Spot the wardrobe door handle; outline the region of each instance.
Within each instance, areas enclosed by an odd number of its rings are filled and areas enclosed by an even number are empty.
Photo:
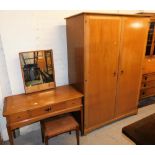
[[[120,74],[122,74],[120,75],[124,74],[124,70],[121,70]]]
[[[114,78],[117,74],[115,71],[113,74]]]

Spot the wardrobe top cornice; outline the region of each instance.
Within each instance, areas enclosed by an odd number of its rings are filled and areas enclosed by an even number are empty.
[[[132,17],[141,17],[139,18],[143,17],[142,18],[146,17],[150,17],[150,15],[146,14],[120,14],[108,13],[104,13],[90,12],[82,12],[77,14],[64,18],[67,19],[77,16],[84,15],[96,15],[109,16],[120,16],[129,17],[127,16]]]

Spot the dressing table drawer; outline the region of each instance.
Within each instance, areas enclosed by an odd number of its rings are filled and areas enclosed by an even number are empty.
[[[74,106],[82,106],[82,102],[80,98],[78,99],[76,99],[68,101],[58,103],[49,105],[47,106],[32,110],[30,113],[31,113],[31,117],[34,117],[42,115],[51,114],[55,112],[61,111],[62,110],[66,110],[68,108],[72,108]]]
[[[49,113],[51,114],[55,112],[66,110],[68,107],[68,109],[73,107],[76,106],[80,106],[78,107],[82,106],[82,103],[81,98],[79,98],[77,99],[71,100],[63,102],[62,102],[55,104],[51,105],[53,104],[50,105],[35,109],[26,111],[27,112],[22,112],[15,114],[10,115],[8,119],[10,123],[19,122],[27,119],[31,119],[31,118],[43,115],[49,114]]]
[[[19,122],[23,120],[29,119],[31,116],[29,112],[27,110],[26,112],[22,112],[15,114],[10,115],[8,118],[9,122],[14,123],[15,122]]]

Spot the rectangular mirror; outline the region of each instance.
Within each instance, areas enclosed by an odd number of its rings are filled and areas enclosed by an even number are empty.
[[[55,88],[55,81],[54,70],[53,55],[52,50],[41,50],[39,51],[35,51],[25,52],[19,53],[20,62],[21,66],[22,74],[24,85],[25,91],[26,93],[30,93],[48,89]]]

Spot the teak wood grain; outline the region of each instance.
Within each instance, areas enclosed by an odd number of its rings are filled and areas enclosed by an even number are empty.
[[[57,104],[61,102],[67,101],[78,98],[83,96],[80,92],[76,91],[72,86],[63,86],[53,89],[36,93],[28,94],[22,94],[11,96],[5,98],[5,107],[3,113],[4,116],[7,116],[15,113],[29,111],[27,110],[32,110],[45,106],[52,105],[50,106]]]
[[[12,145],[13,143],[12,131],[17,128],[19,128],[23,126],[28,125],[41,120],[58,115],[66,113],[75,112],[76,112],[80,111],[81,115],[80,120],[80,125],[82,133],[83,131],[83,108],[82,99],[83,95],[71,86],[67,85],[69,86],[64,86],[58,87],[54,89],[30,94],[23,94],[6,97],[5,100],[3,112],[3,116],[6,117],[7,122],[7,126],[10,142]]]
[[[87,22],[86,29],[86,34],[90,37],[87,40],[87,45],[88,43],[86,55],[88,59],[87,60],[87,67],[85,71],[87,75],[86,80],[87,78],[85,89],[86,92],[85,97],[85,117],[87,121],[85,123],[85,128],[99,124],[108,120],[110,120],[114,117],[115,107],[116,87],[118,68],[119,45],[120,33],[120,29],[121,19],[117,17],[118,18],[100,16],[98,17],[94,16],[90,16],[86,18]],[[112,64],[108,65],[110,61]],[[115,28],[113,27],[115,24]],[[107,104],[110,103],[110,107],[109,104]]]
[[[70,83],[74,86],[80,85],[80,91],[84,93],[84,132],[87,133],[103,125],[126,116],[137,113],[137,109],[138,97],[140,93],[142,66],[147,39],[150,18],[142,15],[124,15],[92,13],[80,13],[80,14],[66,18],[67,29],[68,62],[69,78]],[[77,66],[82,63],[81,67]],[[76,79],[81,79],[80,82]],[[81,61],[78,59],[81,58]]]
[[[123,18],[122,33],[121,50],[120,54],[119,69],[119,74],[117,92],[117,98],[116,115],[121,115],[135,109],[137,109],[139,97],[139,92],[141,84],[142,66],[143,61],[145,53],[146,41],[147,41],[148,25],[148,19],[127,18]],[[141,25],[139,28],[133,26],[134,23]],[[138,35],[138,40],[137,38]]]
[[[143,62],[143,74],[146,74],[155,73],[155,57],[145,57],[144,61]]]
[[[70,19],[67,23],[66,26],[67,36],[68,34],[67,40],[71,43],[67,45],[68,51],[68,60],[69,58],[68,64],[69,70],[68,74],[70,78],[69,79],[69,83],[71,84],[80,91],[83,92],[84,92],[84,53],[84,27],[83,23],[84,21],[84,17],[82,16],[76,16],[74,20]]]

